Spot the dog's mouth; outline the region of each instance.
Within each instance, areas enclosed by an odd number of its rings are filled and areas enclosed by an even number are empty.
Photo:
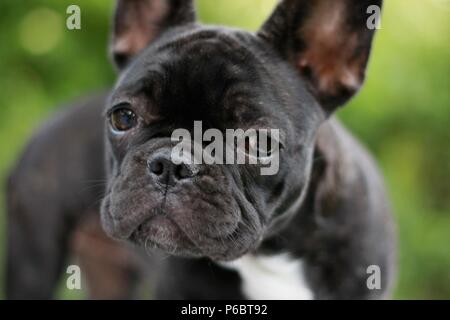
[[[225,177],[216,172],[216,179],[199,179],[199,183],[181,183],[164,192],[157,188],[153,182],[143,178],[142,167],[133,162],[127,176],[120,176],[112,185],[110,192],[106,195],[102,204],[101,214],[103,227],[107,234],[116,239],[127,240],[144,249],[152,256],[154,249],[171,255],[183,257],[205,257],[213,260],[228,261],[238,258],[253,248],[260,238],[263,231],[261,219],[254,207],[237,188],[233,188]]]
[[[190,232],[193,226],[181,225],[168,215],[159,211],[158,215],[151,217],[137,227],[131,234],[127,240],[144,249],[151,256],[158,252],[173,256],[189,258],[195,258],[206,257],[216,261],[229,261],[237,259],[250,249],[255,242],[243,239],[250,235],[242,224],[238,223],[236,228],[227,232],[227,236],[218,233],[216,236]],[[205,225],[203,229],[211,228],[212,226]]]
[[[193,257],[205,256],[202,251],[188,236],[179,225],[162,212],[160,214],[147,220],[136,228],[129,238],[130,241],[140,246],[144,247],[147,253],[151,254],[152,251],[157,250],[176,256]]]

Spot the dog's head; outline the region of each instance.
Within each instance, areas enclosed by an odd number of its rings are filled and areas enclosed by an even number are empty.
[[[177,255],[208,257],[217,260],[233,260],[254,249],[269,231],[296,212],[307,187],[311,170],[316,130],[333,111],[352,97],[362,84],[374,32],[367,27],[367,8],[371,5],[381,5],[381,0],[283,0],[258,33],[197,25],[193,4],[186,0],[120,0],[116,10],[112,48],[115,61],[122,72],[106,111],[107,158],[109,182],[101,213],[104,229],[113,237],[130,240],[141,245],[156,247]],[[182,128],[192,132],[194,121],[202,121],[204,130],[213,128],[223,132],[227,129],[272,128],[279,130],[279,170],[274,175],[260,175],[259,165],[174,163],[170,156],[174,143],[171,138],[172,131]]]

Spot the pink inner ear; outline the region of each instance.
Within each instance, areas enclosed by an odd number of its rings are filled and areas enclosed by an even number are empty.
[[[115,53],[131,56],[135,55],[147,46],[160,33],[164,26],[164,22],[170,10],[167,1],[131,0],[126,1],[121,1],[122,5],[118,16],[116,16],[115,36],[113,49]]]
[[[298,69],[313,82],[314,90],[321,96],[334,96],[339,94],[343,89],[349,92],[354,92],[358,90],[363,80],[365,64],[367,53],[362,52],[358,52],[358,33],[352,32],[346,22],[345,1],[321,1],[314,9],[313,13],[298,31],[298,35],[303,41],[306,47],[296,56],[296,64]]]

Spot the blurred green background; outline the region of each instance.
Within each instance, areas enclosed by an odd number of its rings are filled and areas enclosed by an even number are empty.
[[[381,30],[377,36],[365,88],[346,108],[339,112],[339,116],[375,154],[385,174],[394,209],[399,231],[399,273],[394,297],[400,299],[422,298],[427,299],[450,298],[450,48],[450,0],[386,0]],[[115,74],[107,56],[107,48],[113,1],[97,0],[1,0],[0,6],[0,182],[0,298],[3,297],[5,240],[4,179],[33,131],[62,104],[97,90],[110,87],[114,80]],[[272,10],[276,0],[198,0],[200,19],[205,23],[222,24],[256,30]],[[66,9],[69,4],[78,4],[82,11],[82,30],[68,31],[65,26]],[[64,298],[82,297],[82,293],[68,292],[62,289],[60,296]]]

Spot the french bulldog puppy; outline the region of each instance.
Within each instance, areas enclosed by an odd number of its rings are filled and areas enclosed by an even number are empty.
[[[102,226],[109,236],[150,252],[160,252],[171,255],[154,266],[154,298],[174,299],[384,299],[390,292],[395,266],[395,235],[382,179],[372,158],[332,115],[356,93],[363,83],[374,31],[367,27],[367,8],[372,5],[381,6],[381,0],[285,0],[280,2],[272,15],[257,33],[220,27],[205,26],[197,23],[193,1],[119,0],[116,9],[112,47],[113,56],[121,74],[104,107],[102,120],[98,108],[77,108],[61,122],[61,126],[78,127],[83,119],[89,119],[78,132],[67,131],[58,145],[68,145],[66,157],[75,156],[77,166],[67,167],[73,162],[61,156],[40,156],[49,167],[37,181],[24,177],[23,172],[30,172],[36,155],[25,157],[10,180],[9,197],[10,218],[9,233],[9,291],[17,293],[19,284],[29,286],[27,292],[38,295],[39,287],[22,273],[52,272],[45,294],[49,294],[61,267],[70,227],[90,205],[95,209],[93,192],[85,190],[78,200],[74,194],[81,186],[63,182],[102,179],[104,173],[107,181],[100,209]],[[262,175],[255,165],[175,163],[171,157],[174,144],[171,133],[180,128],[193,132],[194,121],[202,121],[204,128],[227,129],[273,128],[280,130],[279,169],[275,175]],[[57,180],[52,190],[52,201],[48,201],[48,193],[27,198],[29,184],[49,191],[51,178]],[[102,152],[99,129],[105,132],[106,166],[100,160]],[[37,144],[57,138],[53,136],[36,140],[31,149],[41,149]],[[26,240],[31,234],[37,242],[31,244]]]

